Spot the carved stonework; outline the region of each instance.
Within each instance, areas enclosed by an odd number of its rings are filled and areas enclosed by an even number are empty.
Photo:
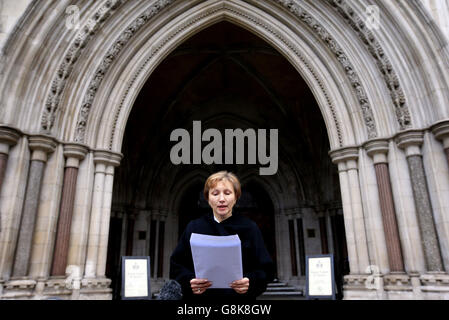
[[[404,130],[410,128],[412,124],[409,110],[406,101],[404,93],[400,85],[398,77],[389,59],[385,54],[383,49],[372,31],[367,27],[365,23],[354,11],[345,0],[325,0],[334,8],[353,29],[365,45],[372,56],[374,58],[379,69],[384,78],[387,87],[390,93],[395,109],[396,116],[401,130]]]
[[[49,133],[53,127],[61,97],[66,84],[67,79],[72,72],[74,65],[88,43],[103,24],[112,14],[125,0],[107,0],[101,8],[88,20],[86,24],[79,32],[65,55],[64,59],[59,68],[52,82],[50,92],[46,100],[45,110],[42,116],[41,123],[41,127],[44,132]]]
[[[78,118],[75,135],[75,142],[84,142],[84,135],[89,113],[97,91],[112,63],[118,56],[121,51],[129,41],[150,19],[156,15],[163,9],[175,1],[176,0],[160,0],[144,11],[137,19],[132,22],[118,38],[112,46],[110,47],[96,71],[94,77],[89,84],[87,92],[84,98]]]
[[[377,130],[372,110],[365,91],[361,84],[361,81],[348,57],[338,43],[333,38],[331,34],[315,19],[302,8],[299,2],[292,0],[273,0],[277,3],[281,5],[297,17],[306,25],[322,40],[336,57],[342,66],[355,92],[360,105],[367,130],[369,140],[370,139],[377,137]]]
[[[338,137],[339,145],[343,146],[343,140],[341,132],[341,127],[337,118],[337,115],[331,99],[326,91],[322,81],[318,75],[303,56],[298,48],[278,33],[270,26],[265,24],[261,21],[253,16],[240,12],[223,3],[222,7],[218,9],[214,9],[207,12],[198,17],[193,18],[186,22],[174,32],[165,36],[163,40],[154,48],[136,73],[128,84],[125,92],[120,101],[120,105],[115,115],[113,127],[111,131],[112,132],[109,144],[109,149],[112,149],[114,138],[115,130],[120,113],[126,100],[128,94],[142,71],[146,69],[146,65],[150,62],[154,55],[171,39],[186,28],[204,18],[221,10],[226,10],[245,19],[251,24],[259,28],[261,27],[272,34],[294,53],[301,61],[307,69],[313,76],[320,88],[326,98],[327,104],[331,111],[336,128]]]

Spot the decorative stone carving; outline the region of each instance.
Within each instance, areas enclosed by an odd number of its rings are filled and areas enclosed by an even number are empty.
[[[331,34],[315,19],[302,8],[300,3],[293,0],[273,0],[277,3],[283,6],[297,17],[313,31],[317,34],[317,35],[328,47],[336,57],[342,66],[354,90],[360,105],[367,130],[369,140],[370,139],[377,137],[377,131],[373,113],[364,88],[362,87],[360,79],[348,57],[338,43],[333,38]]]
[[[65,87],[67,79],[72,72],[74,65],[88,43],[98,30],[112,14],[125,0],[107,0],[103,6],[96,12],[92,18],[88,20],[85,26],[79,31],[67,52],[62,63],[60,65],[52,82],[50,91],[46,99],[45,110],[42,116],[41,123],[41,128],[44,132],[49,133],[53,127],[61,97]]]
[[[272,34],[277,38],[297,56],[312,75],[320,88],[325,97],[333,118],[338,136],[339,146],[343,146],[343,140],[341,132],[341,127],[337,118],[336,112],[332,102],[324,86],[322,81],[316,72],[302,55],[298,48],[275,31],[269,26],[260,21],[254,17],[237,11],[223,3],[223,6],[219,9],[212,10],[201,16],[203,18],[220,10],[227,10],[249,21],[250,23],[263,28]],[[128,85],[124,95],[122,96],[119,108],[115,115],[113,128],[109,144],[109,149],[112,149],[116,125],[125,100],[131,88],[142,71],[156,53],[171,39],[182,30],[199,20],[198,18],[195,18],[184,24],[183,24],[182,28],[177,29],[174,33],[168,35],[159,43],[161,43],[150,55],[141,66]]]
[[[0,153],[4,153],[7,154],[9,150],[9,146],[15,145],[19,139],[21,135],[20,131],[14,128],[6,126],[1,126],[0,129],[0,144],[3,144],[8,146],[8,150],[7,150],[0,146]]]
[[[353,29],[365,45],[372,56],[375,60],[378,67],[383,77],[392,99],[398,123],[401,130],[405,130],[411,127],[412,123],[411,122],[410,112],[407,105],[404,93],[402,89],[397,75],[390,61],[386,55],[382,47],[372,31],[368,29],[364,22],[354,11],[348,4],[347,0],[324,0],[327,2],[334,8]]]
[[[76,142],[84,142],[84,137],[88,116],[97,91],[105,75],[109,69],[112,63],[118,56],[121,51],[129,41],[149,20],[163,9],[176,0],[161,0],[158,1],[142,13],[134,22],[130,24],[109,49],[96,71],[94,76],[90,83],[86,94],[83,100],[82,106],[79,114],[76,128],[75,139]]]
[[[412,291],[413,289],[411,281],[410,276],[406,274],[387,274],[389,275],[384,275],[384,289],[388,291]]]

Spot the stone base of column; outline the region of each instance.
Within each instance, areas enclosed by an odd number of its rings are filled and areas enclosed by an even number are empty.
[[[429,272],[424,274],[393,273],[384,275],[348,275],[344,277],[344,281],[343,292],[345,300],[445,300],[449,299],[449,276],[447,273],[435,272]]]
[[[2,291],[0,291],[0,300],[112,300],[112,289],[110,288],[111,280],[106,278],[98,279],[83,279],[76,284],[76,281],[71,281],[64,277],[52,277],[49,279],[39,279],[15,280],[7,281],[2,284]]]

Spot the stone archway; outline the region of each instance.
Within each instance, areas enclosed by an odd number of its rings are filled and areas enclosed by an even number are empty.
[[[72,298],[87,297],[78,289],[58,289],[65,281],[49,277],[55,269],[63,277],[66,264],[73,272],[74,288],[86,288],[100,297],[109,297],[108,280],[104,278],[111,197],[115,166],[119,165],[124,128],[138,92],[157,65],[183,40],[218,21],[230,21],[254,33],[269,43],[291,63],[307,83],[316,98],[327,128],[333,161],[338,163],[351,274],[347,278],[346,297],[436,297],[427,289],[430,282],[444,283],[449,262],[449,228],[445,215],[448,205],[448,148],[448,59],[441,33],[432,26],[425,11],[417,2],[403,4],[375,1],[384,18],[381,31],[369,30],[364,22],[365,4],[334,0],[312,1],[259,1],[217,0],[188,2],[164,0],[153,2],[109,0],[79,5],[83,16],[80,29],[74,32],[63,23],[66,3],[31,3],[3,46],[1,91],[3,95],[1,113],[1,167],[7,169],[2,180],[1,202],[2,222],[0,268],[4,298],[40,296],[53,292],[73,294]],[[373,278],[370,265],[376,265],[386,284],[378,291],[364,285],[365,280]],[[53,263],[54,242],[65,244],[54,250],[64,252],[67,262]]]

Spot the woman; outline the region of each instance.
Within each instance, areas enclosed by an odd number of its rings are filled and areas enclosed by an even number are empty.
[[[170,278],[175,280],[181,284],[184,299],[204,299],[217,297],[244,298],[254,299],[266,290],[267,283],[273,279],[274,273],[273,263],[265,247],[260,230],[254,222],[241,215],[233,214],[232,209],[242,193],[240,183],[235,175],[226,171],[221,171],[210,176],[205,183],[204,195],[212,209],[211,213],[190,222],[182,235],[179,242],[170,259]],[[241,240],[242,256],[243,278],[232,282],[229,289],[209,289],[211,282],[206,279],[196,279],[195,275],[190,245],[190,237],[192,233],[220,236],[224,236],[237,234]]]

